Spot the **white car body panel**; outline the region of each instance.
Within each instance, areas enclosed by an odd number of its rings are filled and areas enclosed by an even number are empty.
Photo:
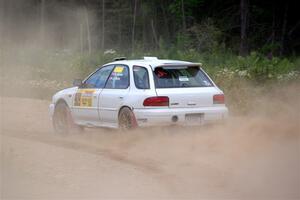
[[[70,109],[74,120],[79,124],[92,126],[96,126],[99,125],[99,115],[98,104],[100,95],[103,89],[92,89],[89,91],[93,91],[93,92],[89,94],[85,94],[85,95],[90,96],[92,96],[92,106],[90,107],[84,107],[76,105],[75,104],[75,95],[73,95],[72,104],[73,105],[69,107],[72,109]]]
[[[105,127],[118,128],[118,115],[121,108],[125,106],[130,108],[134,114],[138,125],[142,127],[146,126],[165,125],[175,124],[188,125],[195,123],[188,122],[186,116],[192,114],[201,114],[201,123],[197,125],[224,119],[228,116],[228,110],[225,104],[213,104],[213,95],[220,94],[224,94],[213,82],[205,72],[204,72],[212,83],[213,87],[197,87],[175,88],[155,88],[153,71],[155,67],[167,65],[172,66],[176,65],[181,66],[185,65],[200,66],[197,64],[183,61],[169,60],[159,60],[150,57],[144,60],[123,60],[110,63],[103,66],[114,65],[123,65],[128,66],[130,83],[128,88],[124,89],[90,88],[83,88],[73,87],[59,91],[53,96],[51,105],[49,106],[51,118],[55,109],[55,105],[60,101],[64,101],[70,109],[73,119],[76,124],[91,127]],[[135,84],[133,70],[133,65],[141,66],[147,69],[149,77],[149,83],[150,89],[138,89]],[[169,106],[151,107],[146,107],[142,104],[147,97],[164,96],[169,97]],[[76,96],[79,93],[80,102],[76,101]],[[177,119],[175,123],[173,119],[175,115]],[[82,102],[84,98],[89,99],[85,102]]]
[[[176,88],[160,89],[156,89],[158,96],[168,96],[170,100],[170,108],[185,108],[208,107],[213,106],[213,95],[222,93],[220,90],[214,87],[198,87],[196,88],[188,88],[180,89]]]
[[[99,112],[101,113],[100,118],[101,121],[105,123],[109,123],[116,124],[118,123],[118,113],[121,107],[127,104],[126,100],[127,100],[129,93],[129,88],[125,89],[105,89],[102,91],[99,103]]]
[[[135,109],[134,112],[138,123],[140,127],[151,126],[160,125],[158,126],[173,125],[201,125],[211,123],[218,121],[222,121],[228,117],[228,111],[226,107],[222,106],[217,106],[213,107],[193,108],[175,108],[169,109],[168,107],[159,109]],[[199,123],[190,122],[186,121],[185,116],[187,113],[190,114],[205,113],[205,118]],[[178,117],[178,121],[174,122],[172,120],[173,115]]]

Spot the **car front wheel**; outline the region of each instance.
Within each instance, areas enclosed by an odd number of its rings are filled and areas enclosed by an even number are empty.
[[[55,132],[59,133],[60,134],[67,134],[73,131],[79,132],[83,131],[83,128],[79,126],[74,123],[69,109],[65,102],[60,102],[56,105],[53,117],[53,125]]]

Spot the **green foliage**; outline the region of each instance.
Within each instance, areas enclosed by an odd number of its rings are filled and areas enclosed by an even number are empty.
[[[200,24],[196,24],[188,29],[188,33],[187,31],[190,47],[198,51],[203,52],[207,52],[211,53],[219,48],[223,34],[220,29],[216,26],[214,22],[211,18],[206,18],[208,19],[202,20]]]
[[[202,0],[176,0],[171,3],[170,4],[168,8],[171,13],[172,13],[178,18],[182,17],[182,3],[184,4],[183,7],[184,5],[185,14],[188,16],[192,15],[193,13],[192,14],[193,9],[198,7],[199,5],[203,4],[204,1]]]
[[[70,66],[71,71],[77,72],[78,75],[86,75],[94,70],[96,67],[113,60],[113,58],[125,55],[128,59],[138,59],[144,56],[156,56],[163,59],[172,59],[183,60],[202,63],[204,68],[221,86],[230,87],[230,84],[240,80],[250,81],[256,84],[264,84],[268,82],[285,82],[299,78],[300,72],[300,58],[282,58],[274,57],[271,59],[259,53],[253,52],[248,56],[246,57],[237,56],[230,52],[226,52],[217,50],[211,53],[199,53],[197,50],[193,49],[183,51],[179,50],[175,47],[171,47],[167,49],[160,49],[156,51],[145,53],[138,51],[136,53],[127,55],[118,53],[113,50],[109,50],[105,52],[98,52],[97,54],[81,56],[74,59]]]
[[[265,90],[270,86],[267,85],[288,84],[294,82],[299,82],[300,74],[300,57],[290,58],[282,58],[274,57],[270,59],[262,54],[255,52],[246,57],[237,56],[229,51],[216,50],[211,52],[201,53],[195,49],[179,50],[175,45],[167,48],[162,40],[161,48],[155,51],[143,53],[143,50],[138,50],[133,54],[123,54],[111,49],[103,52],[101,51],[90,55],[84,54],[85,55],[69,52],[36,52],[32,53],[33,59],[29,59],[31,56],[19,52],[15,63],[11,63],[11,67],[8,67],[1,76],[2,82],[10,86],[15,85],[16,88],[24,87],[48,91],[54,92],[63,88],[71,86],[72,80],[76,78],[84,78],[98,67],[106,63],[113,61],[113,58],[125,56],[129,59],[138,59],[144,56],[156,56],[162,59],[173,59],[190,61],[195,62],[201,62],[205,71],[209,74],[220,88],[225,92],[228,105],[231,111],[242,113],[248,112],[253,106],[251,99],[255,99],[256,95],[263,95]]]

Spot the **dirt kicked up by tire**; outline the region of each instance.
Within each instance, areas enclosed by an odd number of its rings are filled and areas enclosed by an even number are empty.
[[[280,111],[280,115],[259,115],[231,117],[226,125],[207,127],[185,127],[135,129],[123,135],[118,131],[104,129],[86,129],[85,134],[64,134],[64,138],[57,134],[52,134],[53,128],[48,113],[48,101],[20,98],[11,98],[1,97],[1,160],[0,164],[1,180],[1,199],[104,199],[114,198],[123,199],[167,199],[204,199],[300,199],[300,173],[300,152],[299,148],[300,142],[298,113],[290,107],[296,103],[277,107]],[[56,115],[57,119],[68,120],[68,109],[62,104],[58,104]],[[131,117],[129,108],[120,113],[120,117],[124,116],[125,127],[130,127]],[[60,127],[58,122],[59,130],[68,130],[69,133],[73,133],[69,127]]]
[[[68,134],[72,132],[80,133],[81,132],[85,129],[84,128],[74,123],[69,109],[65,102],[59,102],[56,106],[54,112],[52,123],[53,123],[53,127],[55,132],[62,135],[64,134]]]

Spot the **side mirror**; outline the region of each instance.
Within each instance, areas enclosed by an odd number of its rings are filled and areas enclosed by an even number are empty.
[[[73,82],[73,86],[78,86],[79,88],[82,84],[82,80],[80,79],[75,79]]]

